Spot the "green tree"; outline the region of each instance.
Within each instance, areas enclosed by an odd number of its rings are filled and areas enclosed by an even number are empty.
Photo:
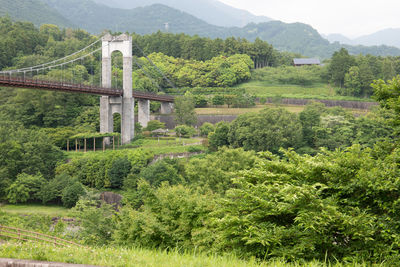
[[[354,67],[350,67],[349,71],[345,75],[344,84],[344,88],[340,88],[339,90],[339,94],[344,95],[354,96],[358,96],[361,94],[362,90],[362,86],[360,74],[360,70],[358,66],[352,66]]]
[[[340,50],[335,52],[332,57],[331,60],[328,70],[328,72],[331,78],[331,81],[335,84],[340,87],[343,87],[344,85],[345,74],[349,71],[350,67],[355,65],[355,60],[348,52],[345,48],[341,48]]]
[[[77,202],[81,196],[85,195],[85,190],[83,186],[80,182],[76,181],[65,188],[63,189],[61,199],[64,207],[70,208],[74,207]]]
[[[272,152],[278,152],[279,148],[298,147],[302,139],[302,127],[297,115],[289,112],[282,108],[274,109],[267,108],[258,113],[250,113],[241,115],[231,123],[228,136],[229,144],[235,147],[242,147],[246,150],[264,151],[268,150]]]
[[[184,125],[179,125],[175,127],[174,131],[175,131],[177,136],[187,138],[189,138],[193,136],[197,133],[196,129],[190,126]]]
[[[167,182],[172,185],[172,184],[183,183],[183,178],[179,172],[179,166],[176,162],[168,160],[161,160],[143,169],[138,176],[139,177],[145,180],[151,185],[155,187],[160,186],[162,182]]]
[[[192,94],[185,94],[184,96],[180,96],[175,98],[174,105],[174,116],[175,122],[179,125],[195,125],[197,122],[197,116],[195,112],[195,102],[194,98]]]
[[[152,131],[158,129],[164,129],[165,127],[165,123],[161,122],[157,120],[151,120],[150,122],[149,120],[147,127],[143,129],[146,131]]]
[[[320,118],[322,114],[326,111],[326,108],[324,104],[317,102],[313,102],[311,103],[306,105],[306,106],[303,111],[299,113],[299,119],[302,125],[303,139],[306,146],[313,147],[314,145],[315,130],[312,128],[318,126],[320,123]]]
[[[131,165],[129,161],[126,157],[121,157],[123,158],[118,158],[112,162],[111,168],[109,169],[108,170],[108,174],[110,182],[111,187],[114,188],[121,188],[123,184],[124,179],[126,178],[129,173],[131,169]]]
[[[199,129],[200,131],[200,135],[206,137],[207,137],[209,133],[213,132],[215,129],[214,125],[210,123],[206,122],[204,123],[203,123]]]
[[[214,96],[213,96],[212,100],[212,104],[215,105],[223,105],[225,102],[224,96],[222,95],[216,95]]]
[[[241,148],[237,149],[230,149],[226,147],[222,147],[215,153],[207,155],[205,158],[199,159],[195,158],[190,160],[185,166],[185,177],[188,181],[191,187],[198,188],[203,192],[211,190],[215,193],[224,194],[226,190],[232,187],[232,179],[235,173],[240,170],[246,170],[252,168],[256,161],[255,151],[245,151]]]
[[[218,150],[218,147],[228,146],[229,144],[228,136],[229,130],[229,123],[224,121],[221,121],[215,125],[215,131],[208,134],[209,144],[210,149],[214,151]]]
[[[339,147],[345,148],[351,145],[355,137],[355,126],[354,119],[348,118],[344,116],[340,115],[326,115],[321,117],[321,121],[320,125],[314,127],[313,130],[315,131],[314,144],[316,148],[323,147],[333,150]]]
[[[67,174],[63,173],[59,175],[58,175],[53,179],[42,185],[39,192],[38,191],[38,196],[44,204],[46,204],[50,202],[62,203],[61,199],[63,190],[78,180],[74,179],[70,176]]]
[[[7,190],[7,198],[10,203],[23,203],[27,202],[31,200],[38,200],[38,193],[43,184],[47,181],[39,174],[35,175],[31,175],[24,173],[20,173],[14,183],[13,182]]]
[[[139,185],[140,196],[142,196],[143,204],[140,209],[136,210],[129,207],[129,205],[124,207],[118,215],[116,229],[113,238],[117,244],[128,246],[138,246],[150,248],[158,248],[162,249],[183,247],[187,249],[192,249],[196,248],[200,250],[209,248],[210,243],[203,241],[211,239],[210,234],[204,230],[203,226],[208,215],[212,210],[214,202],[213,195],[203,195],[182,185],[170,186],[164,182],[159,188],[153,188],[147,182],[142,181]]]
[[[399,75],[391,80],[386,82],[382,80],[378,80],[373,83],[372,86],[374,89],[374,98],[380,102],[381,107],[388,109],[392,109],[395,114],[395,118],[391,120],[392,125],[396,127],[400,125],[400,97],[399,99],[400,91],[400,77]],[[397,131],[396,134],[400,134]]]

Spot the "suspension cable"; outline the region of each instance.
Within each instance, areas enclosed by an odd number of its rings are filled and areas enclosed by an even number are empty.
[[[101,41],[101,38],[99,38],[99,39],[87,46],[73,53],[62,58],[58,59],[45,63],[30,67],[27,67],[18,69],[2,71],[0,73],[20,72],[27,71],[31,71],[37,69],[43,69],[43,67],[56,63],[60,61],[63,61],[84,51]],[[57,66],[61,66],[59,63]]]
[[[161,86],[157,83],[153,77],[147,73],[143,67],[137,60],[134,56],[133,59],[133,60],[136,65],[142,70],[146,77],[147,76],[153,84],[154,85],[161,91],[162,91],[162,90]]]
[[[172,87],[176,89],[176,87],[166,76],[154,63],[144,52],[137,44],[136,42],[133,42],[137,49],[140,50],[143,55],[156,69],[163,77]]]

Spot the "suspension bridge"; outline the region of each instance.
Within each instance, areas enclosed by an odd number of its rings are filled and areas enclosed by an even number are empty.
[[[121,116],[121,140],[123,144],[129,143],[134,138],[134,110],[135,98],[138,103],[138,120],[144,128],[150,119],[150,101],[156,101],[161,102],[161,113],[172,113],[174,97],[132,90],[132,37],[126,34],[115,36],[106,34],[95,42],[65,57],[34,66],[0,71],[0,87],[9,87],[45,90],[96,95],[100,95],[100,133],[113,133],[113,115],[118,112]],[[122,86],[118,83],[118,78],[113,81],[112,54],[116,51],[121,52],[123,57]],[[167,81],[171,83],[164,74],[160,72]],[[95,65],[97,61],[101,62],[100,66]],[[156,67],[146,55],[144,56]],[[140,67],[139,62],[134,62]],[[97,47],[100,42],[101,46]]]

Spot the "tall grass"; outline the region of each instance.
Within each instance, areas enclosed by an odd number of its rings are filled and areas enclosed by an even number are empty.
[[[78,264],[87,264],[105,266],[135,266],[158,267],[177,267],[182,266],[189,267],[194,266],[209,267],[240,267],[244,266],[253,267],[297,267],[344,266],[384,266],[382,265],[372,265],[352,263],[339,263],[327,264],[315,261],[309,262],[300,262],[286,263],[280,260],[276,260],[265,262],[260,262],[254,259],[247,260],[247,261],[239,259],[232,255],[219,256],[215,255],[207,255],[199,253],[193,253],[174,251],[170,251],[150,250],[137,248],[104,247],[83,249],[81,248],[60,248],[49,245],[27,242],[28,243],[6,242],[0,245],[0,257],[6,258],[29,259],[43,261],[51,261]]]

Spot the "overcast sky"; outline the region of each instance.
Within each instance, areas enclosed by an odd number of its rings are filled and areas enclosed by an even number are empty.
[[[302,22],[310,25],[323,34],[340,33],[350,37],[356,37],[362,35],[369,34],[385,28],[400,28],[400,0],[297,0],[219,0],[222,2],[235,7],[247,10],[256,15],[264,15],[274,19],[286,22]]]

